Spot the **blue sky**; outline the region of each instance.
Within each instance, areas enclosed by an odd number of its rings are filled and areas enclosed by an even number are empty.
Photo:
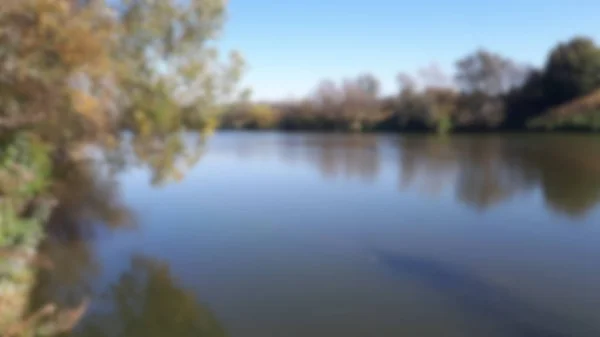
[[[401,72],[413,72],[435,62],[450,75],[456,60],[479,47],[483,47],[525,63],[541,65],[550,47],[575,35],[588,35],[600,42],[600,0],[453,0],[366,0],[229,0],[229,19],[225,27],[222,41],[225,48],[234,48],[241,51],[249,65],[243,84],[252,87],[254,99],[274,99],[297,98],[304,96],[324,77],[337,80],[364,72],[373,72],[382,82],[384,91],[391,92],[396,89],[396,73]]]

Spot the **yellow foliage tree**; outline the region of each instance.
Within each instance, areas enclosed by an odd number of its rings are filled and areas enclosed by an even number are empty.
[[[233,99],[243,65],[240,55],[234,52],[225,60],[213,46],[225,18],[226,0],[0,0],[0,248],[8,252],[7,256],[30,256],[41,240],[42,227],[52,203],[45,201],[60,200],[66,194],[69,177],[85,168],[82,159],[90,159],[88,149],[94,149],[94,158],[110,164],[111,173],[127,164],[145,165],[154,173],[153,181],[158,183],[174,178],[180,178],[185,167],[196,160],[200,151],[186,140],[187,131],[201,131],[196,139],[203,140],[204,131],[214,125],[215,116],[223,104]],[[21,313],[32,282],[32,272],[26,264],[10,263],[16,268],[0,275],[0,297],[8,303],[21,303],[6,307],[0,306],[0,331],[16,331],[12,335],[18,335],[24,324],[11,324]],[[14,283],[15,275],[27,275],[28,282]],[[6,289],[17,289],[9,295]]]
[[[210,43],[216,38],[224,18],[225,4],[223,0],[159,1],[126,0],[117,2],[98,0],[81,1],[69,0],[4,0],[0,6],[0,96],[0,128],[5,136],[25,131],[36,133],[53,146],[53,151],[62,158],[83,145],[92,144],[112,149],[123,140],[123,129],[130,131],[132,148],[139,161],[156,169],[158,181],[178,171],[174,164],[186,148],[181,136],[189,120],[208,120],[217,113],[221,104],[231,98],[242,67],[241,57],[235,52],[225,64]]]

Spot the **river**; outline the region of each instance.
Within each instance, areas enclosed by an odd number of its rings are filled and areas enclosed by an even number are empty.
[[[81,211],[86,222],[99,228],[45,247],[58,262],[56,269],[40,276],[36,300],[74,303],[83,295],[93,298],[89,309],[70,336],[84,337],[160,337],[164,336],[301,337],[363,336],[468,337],[600,337],[600,135],[459,135],[455,136],[307,134],[221,132],[210,139],[199,163],[178,183],[152,187],[148,172],[136,168],[124,172],[108,187],[99,188],[101,196],[73,195],[74,203],[85,199],[97,209]]]

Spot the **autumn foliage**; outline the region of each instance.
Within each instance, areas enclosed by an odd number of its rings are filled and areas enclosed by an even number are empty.
[[[103,0],[80,1],[60,0],[8,0],[3,2],[0,14],[0,77],[0,126],[5,136],[24,131],[36,133],[64,154],[90,143],[113,148],[122,142],[123,128],[131,132],[134,152],[144,162],[156,167],[157,155],[166,160],[182,149],[180,135],[190,120],[209,125],[208,120],[217,112],[220,102],[230,97],[240,73],[241,57],[233,53],[229,63],[222,63],[217,52],[207,44],[215,38],[224,17],[224,4],[219,0],[171,1],[148,1],[126,0],[113,7]],[[169,172],[176,168],[162,166]]]
[[[234,52],[224,59],[214,46],[225,17],[225,0],[119,0],[1,0],[0,5],[0,248],[10,251],[10,256],[29,256],[35,251],[46,230],[47,220],[60,214],[59,210],[84,203],[88,195],[107,190],[98,177],[113,174],[130,165],[147,166],[155,183],[181,177],[185,167],[198,158],[198,148],[186,141],[188,131],[194,131],[201,142],[203,134],[215,125],[214,121],[224,103],[234,99],[243,64],[241,56]],[[4,272],[0,278],[0,298],[6,303],[26,303],[33,274],[26,263],[8,263],[16,268]],[[17,335],[35,323],[14,322],[25,309],[17,304],[7,307],[0,305],[0,332],[16,331],[10,335]],[[63,218],[62,226],[69,226],[76,216]],[[22,282],[14,285],[14,275],[20,275]],[[72,190],[71,182],[81,184]],[[18,289],[9,294],[6,289]],[[105,204],[94,199],[97,205]]]

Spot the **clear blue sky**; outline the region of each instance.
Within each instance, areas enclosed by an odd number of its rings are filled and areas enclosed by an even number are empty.
[[[243,53],[250,67],[243,82],[253,88],[254,99],[275,99],[305,96],[321,78],[340,79],[368,71],[380,78],[386,93],[396,89],[395,75],[400,71],[411,72],[435,62],[450,74],[455,60],[481,46],[519,61],[536,65],[542,64],[549,48],[557,42],[579,34],[591,36],[600,42],[600,0],[447,0],[363,0],[229,0],[229,17],[223,36],[223,47],[238,49]]]

